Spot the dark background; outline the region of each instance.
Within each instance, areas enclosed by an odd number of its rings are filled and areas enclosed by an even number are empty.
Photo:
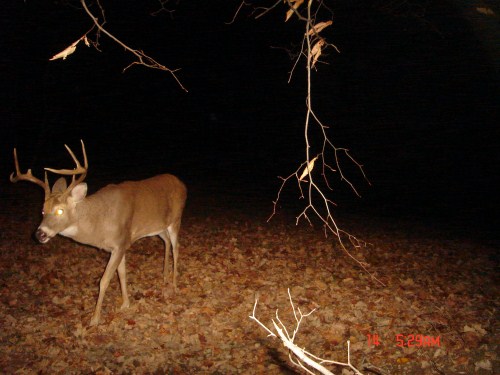
[[[209,196],[212,204],[227,204],[229,195],[242,207],[259,202],[270,211],[280,182],[276,177],[291,174],[304,159],[305,77],[303,59],[287,83],[294,62],[287,51],[298,51],[303,27],[296,19],[283,23],[285,11],[283,5],[257,21],[250,14],[250,8],[244,8],[230,25],[240,1],[186,1],[166,5],[175,12],[150,16],[159,7],[156,1],[104,1],[108,30],[130,46],[142,50],[170,68],[182,68],[177,74],[189,92],[185,94],[168,73],[136,66],[122,73],[133,57],[103,35],[99,52],[82,44],[67,60],[47,61],[85,33],[92,26],[89,17],[73,2],[8,1],[3,7],[1,18],[0,190],[10,189],[9,174],[13,169],[12,148],[17,146],[22,170],[32,167],[36,176],[42,177],[42,167],[69,168],[73,165],[63,146],[66,142],[79,155],[79,139],[84,139],[91,168],[87,179],[93,191],[111,181],[140,178],[163,172],[175,173],[188,183],[191,202],[201,205]],[[347,147],[364,168],[373,186],[368,186],[357,171],[345,164],[346,172],[363,196],[359,200],[334,174],[332,198],[339,204],[340,213],[415,219],[433,224],[454,226],[459,230],[484,229],[495,235],[498,218],[498,55],[488,47],[498,41],[498,33],[485,41],[454,2],[437,1],[427,5],[426,12],[387,11],[375,1],[331,2],[333,16],[325,11],[322,20],[333,19],[333,25],[322,34],[342,51],[327,50],[313,77],[313,103],[318,114],[329,127],[329,137],[338,147]],[[285,193],[283,205],[299,203],[293,182]]]

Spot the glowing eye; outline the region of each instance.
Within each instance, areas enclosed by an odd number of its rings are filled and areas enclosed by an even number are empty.
[[[64,212],[64,210],[60,208],[56,210],[56,215],[62,215]]]

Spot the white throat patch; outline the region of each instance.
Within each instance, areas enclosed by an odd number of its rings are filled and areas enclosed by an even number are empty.
[[[66,237],[70,237],[70,238],[74,236],[78,233],[78,229],[76,225],[72,225],[74,226],[70,226],[59,233],[61,235]]]

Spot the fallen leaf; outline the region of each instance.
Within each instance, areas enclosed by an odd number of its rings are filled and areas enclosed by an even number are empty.
[[[472,327],[471,327],[467,325],[464,326],[463,331],[464,333],[469,332],[477,333],[478,334],[482,336],[486,335],[487,331],[482,328],[480,324],[472,324]]]
[[[475,370],[482,369],[490,371],[492,370],[492,364],[490,360],[486,359],[474,363],[475,366]]]

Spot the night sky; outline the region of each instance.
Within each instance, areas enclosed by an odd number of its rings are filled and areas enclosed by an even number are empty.
[[[248,202],[259,201],[270,209],[280,182],[276,177],[290,175],[305,158],[303,131],[305,112],[305,78],[304,61],[297,67],[291,82],[287,81],[294,62],[288,55],[300,46],[303,25],[295,19],[285,23],[283,5],[256,21],[247,7],[229,24],[240,1],[171,1],[169,6],[176,11],[153,16],[149,14],[159,8],[157,1],[104,1],[108,30],[133,48],[141,49],[166,66],[181,69],[177,74],[189,92],[184,92],[168,73],[136,66],[122,73],[133,57],[103,35],[99,52],[80,44],[76,52],[65,61],[48,59],[80,37],[92,26],[89,17],[71,1],[14,1],[3,5],[1,24],[0,185],[10,185],[8,177],[13,168],[12,149],[17,146],[22,169],[31,168],[41,178],[42,167],[69,168],[73,164],[62,145],[66,143],[79,153],[79,139],[85,140],[90,166],[88,178],[91,192],[111,181],[141,178],[164,172],[174,173],[187,183],[192,201],[200,203],[208,195],[223,204],[226,193],[241,197],[242,210]],[[385,12],[374,2],[364,1],[332,2],[333,16],[325,11],[324,20],[333,19],[333,24],[323,35],[339,47],[341,54],[328,50],[313,77],[313,98],[317,113],[328,126],[330,139],[339,147],[347,147],[364,168],[373,186],[368,186],[354,169],[346,169],[363,196],[359,200],[334,175],[332,196],[342,212],[375,216],[408,217],[438,225],[444,222],[465,230],[469,226],[492,230],[498,222],[498,65],[498,59],[453,2],[433,1],[422,18]],[[286,198],[296,199],[292,187]]]

